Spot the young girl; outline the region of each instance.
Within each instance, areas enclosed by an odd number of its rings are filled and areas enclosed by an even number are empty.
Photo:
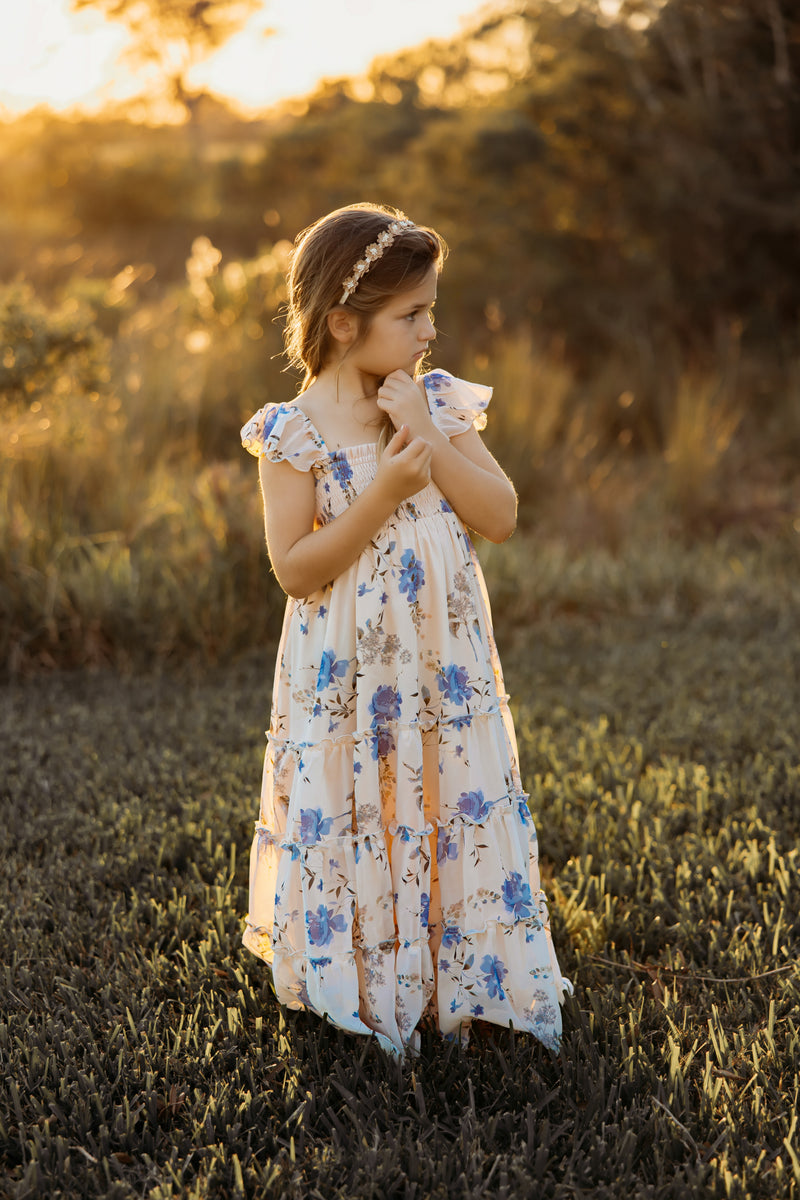
[[[290,274],[287,345],[291,361],[306,368],[302,392],[291,404],[267,404],[242,428],[243,445],[259,458],[268,550],[276,577],[289,596],[278,657],[260,811],[251,853],[250,906],[243,944],[271,965],[277,997],[285,1006],[310,1009],[350,1032],[375,1035],[390,1052],[417,1046],[419,1020],[428,1009],[443,1035],[465,1038],[474,1019],[530,1031],[551,1049],[558,1049],[565,987],[551,941],[546,900],[539,881],[536,834],[519,777],[517,754],[482,574],[465,526],[498,543],[511,535],[516,523],[516,492],[479,437],[492,389],[453,378],[446,371],[418,372],[435,333],[432,311],[446,246],[436,233],[383,206],[353,205],[325,216],[298,237]]]

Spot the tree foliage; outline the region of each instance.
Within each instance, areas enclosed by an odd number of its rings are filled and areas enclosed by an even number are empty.
[[[118,122],[44,127],[33,142],[12,126],[1,136],[16,169],[1,207],[0,254],[10,269],[58,218],[79,231],[83,270],[117,270],[137,257],[154,263],[157,283],[180,275],[192,239],[206,233],[225,254],[256,255],[262,243],[289,239],[324,210],[359,198],[388,201],[441,228],[454,250],[443,284],[441,302],[454,343],[483,347],[498,333],[534,325],[543,339],[558,342],[576,366],[588,369],[612,355],[632,363],[677,346],[684,355],[701,355],[727,337],[773,347],[792,334],[800,291],[798,143],[800,127],[800,11],[788,0],[627,0],[613,21],[592,1],[521,0],[487,16],[452,41],[433,42],[376,60],[364,79],[327,82],[302,103],[248,122],[206,99],[195,107],[195,131],[145,129]],[[112,17],[142,20],[142,47],[182,40],[208,49],[250,11],[250,1],[183,6],[175,0],[72,0],[76,5],[97,4]]]
[[[218,49],[234,34],[241,30],[251,15],[262,7],[262,0],[71,0],[72,10],[98,9],[108,20],[120,22],[127,27],[131,40],[127,55],[133,66],[154,65],[168,85],[170,98],[191,112],[192,95],[186,84],[186,76],[191,67]]]

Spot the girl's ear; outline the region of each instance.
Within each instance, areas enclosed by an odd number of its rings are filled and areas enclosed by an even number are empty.
[[[342,308],[336,308],[327,314],[327,324],[329,332],[333,338],[343,346],[349,346],[356,338],[359,326],[357,317],[352,313]]]

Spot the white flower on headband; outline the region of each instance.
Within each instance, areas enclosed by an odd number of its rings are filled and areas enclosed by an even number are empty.
[[[343,283],[343,292],[339,302],[342,306],[356,289],[362,277],[393,242],[399,233],[406,228],[413,228],[414,222],[404,219],[394,221],[378,236],[377,240],[368,246],[361,257],[356,263],[351,274]]]

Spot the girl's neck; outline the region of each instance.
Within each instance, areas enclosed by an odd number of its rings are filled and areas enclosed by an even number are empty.
[[[335,365],[324,368],[300,398],[300,405],[309,416],[328,446],[335,449],[378,441],[383,415],[377,404],[377,390],[381,382],[379,378],[364,373],[344,362],[339,368]]]
[[[326,392],[331,392],[334,403],[347,409],[362,407],[365,401],[371,401],[374,405],[377,398],[377,391],[382,381],[380,378],[366,373],[345,361],[338,364],[332,364],[324,368],[318,377],[318,382],[322,384]]]

